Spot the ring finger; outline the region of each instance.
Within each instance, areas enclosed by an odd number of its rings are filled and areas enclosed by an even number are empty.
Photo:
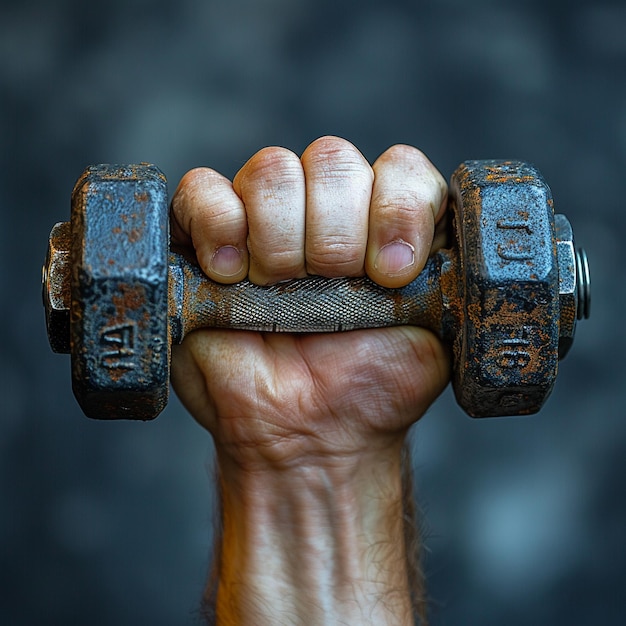
[[[249,278],[254,283],[263,285],[306,275],[304,253],[305,221],[305,182],[303,169],[299,157],[285,148],[271,147],[257,152],[234,177],[233,186],[245,206],[248,224]]]

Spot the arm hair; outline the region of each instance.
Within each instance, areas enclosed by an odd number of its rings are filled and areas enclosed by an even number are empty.
[[[425,576],[421,565],[422,547],[422,535],[418,520],[416,498],[415,496],[409,437],[404,442],[402,453],[402,490],[403,512],[403,528],[411,602],[415,619],[415,626],[428,626],[427,616],[428,602],[425,586]],[[213,528],[213,548],[210,558],[211,566],[206,586],[203,594],[200,611],[201,618],[206,626],[215,626],[217,622],[216,602],[217,598],[221,560],[222,529],[221,506],[221,491],[218,487],[216,497],[217,504]],[[219,471],[216,465],[214,472],[216,480],[215,484],[221,486]]]

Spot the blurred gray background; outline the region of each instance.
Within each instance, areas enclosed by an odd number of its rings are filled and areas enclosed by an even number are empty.
[[[0,624],[7,625],[171,626],[198,623],[197,607],[207,569],[213,513],[211,442],[174,399],[155,423],[97,423],[82,417],[70,390],[69,358],[49,352],[40,297],[40,270],[51,224],[69,218],[69,196],[75,180],[88,163],[154,161],[169,176],[171,192],[186,169],[209,164],[231,177],[258,148],[276,143],[300,152],[320,134],[337,134],[352,140],[371,161],[394,142],[419,145],[447,177],[463,159],[511,157],[534,161],[551,185],[558,211],[566,213],[591,260],[593,281],[592,320],[579,326],[574,349],[562,365],[554,393],[540,415],[522,419],[471,421],[455,405],[448,390],[415,431],[415,463],[425,530],[432,625],[624,625],[626,618],[626,496],[624,489],[626,430],[624,246],[619,243],[626,216],[623,205],[626,157],[626,4],[618,1],[442,0],[438,2],[307,0],[113,0],[91,3],[75,0],[2,0],[0,7],[0,200],[0,287],[2,298],[0,333]]]

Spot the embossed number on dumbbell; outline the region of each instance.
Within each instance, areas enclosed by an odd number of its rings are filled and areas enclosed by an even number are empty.
[[[496,226],[502,238],[498,243],[497,248],[497,253],[499,257],[506,261],[528,261],[532,259],[532,240],[533,230],[530,224],[525,220],[518,220],[504,219],[497,221]]]
[[[497,330],[494,334],[493,350],[496,356],[495,361],[499,368],[511,370],[521,370],[528,366],[532,361],[531,348],[532,347],[530,338],[536,330],[529,326],[523,326],[517,336],[500,338],[500,336],[512,331],[503,327]]]
[[[108,327],[101,330],[100,335],[101,357],[100,362],[102,366],[108,369],[134,369],[137,365],[136,359],[135,344],[136,326],[133,322],[125,324]]]
[[[244,282],[232,286],[211,283],[196,265],[169,250],[168,199],[165,177],[155,166],[90,166],[77,182],[72,197],[72,221],[53,227],[44,276],[44,299],[49,338],[54,351],[71,352],[74,394],[89,417],[152,419],[166,406],[168,396],[170,342],[181,342],[186,334],[202,326],[312,332],[408,324],[428,328],[451,346],[453,359],[452,385],[459,404],[472,416],[519,415],[538,411],[553,388],[558,362],[572,345],[577,319],[589,316],[589,273],[584,251],[574,249],[572,229],[564,215],[554,215],[551,191],[535,167],[518,161],[466,161],[454,172],[450,183],[452,246],[434,253],[417,279],[402,289],[386,290],[365,278],[329,280],[311,277],[266,288]]]

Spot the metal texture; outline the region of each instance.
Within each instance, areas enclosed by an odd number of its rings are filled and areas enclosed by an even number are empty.
[[[332,332],[366,328],[402,325],[421,325],[442,335],[445,316],[440,285],[442,267],[451,268],[451,251],[443,250],[432,257],[416,280],[402,289],[386,289],[365,278],[339,278],[329,279],[315,276],[287,281],[265,287],[245,281],[232,285],[223,285],[209,281],[199,268],[179,255],[170,254],[172,340],[179,343],[190,331],[203,327],[214,327],[272,332]]]
[[[47,332],[51,349],[57,353],[70,353],[69,319],[70,315],[70,249],[71,235],[70,222],[62,222],[56,224],[50,233],[48,251],[42,274],[42,291],[46,320]]]
[[[459,404],[472,416],[520,415],[538,411],[550,393],[556,376],[557,364],[572,344],[577,320],[589,316],[590,300],[589,270],[585,252],[575,249],[571,226],[563,215],[554,216],[550,190],[536,169],[524,162],[468,161],[461,165],[451,178],[452,249],[435,252],[418,278],[404,289],[384,289],[366,278],[346,279],[305,278],[262,287],[246,282],[225,286],[210,281],[195,264],[168,250],[167,197],[165,177],[153,166],[99,166],[87,169],[76,185],[72,205],[72,222],[57,224],[52,231],[43,275],[44,305],[52,350],[72,353],[74,393],[85,413],[91,417],[151,419],[167,404],[170,342],[181,342],[188,333],[203,326],[275,332],[328,332],[406,324],[428,327],[453,347],[453,387]]]
[[[549,188],[535,167],[521,162],[467,161],[453,175],[450,189],[457,242],[461,262],[460,275],[463,285],[461,299],[464,310],[461,330],[452,344],[456,366],[452,384],[458,401],[473,417],[528,414],[538,411],[551,391],[557,372],[559,333],[559,278],[552,196]]]
[[[584,249],[578,248],[576,252],[577,291],[577,320],[586,319],[590,318],[591,300],[591,282],[588,258]]]
[[[557,245],[557,256],[559,268],[559,293],[560,317],[559,358],[564,358],[573,343],[577,321],[584,313],[580,308],[579,294],[582,287],[579,286],[581,274],[579,269],[578,252],[575,248],[572,228],[565,215],[555,215],[555,225]]]
[[[167,261],[169,242],[166,180],[154,166],[101,166],[89,167],[76,184],[72,198],[71,233],[71,255],[72,259],[70,329],[74,393],[85,414],[91,417],[108,419],[117,418],[149,419],[155,417],[167,404],[169,384],[169,342]]]

